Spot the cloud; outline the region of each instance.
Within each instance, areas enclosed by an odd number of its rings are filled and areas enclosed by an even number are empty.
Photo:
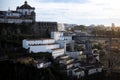
[[[66,23],[75,23],[79,24],[83,23],[90,24],[96,23],[97,24],[111,24],[112,22],[116,23],[120,25],[119,21],[120,19],[120,4],[119,6],[120,1],[118,0],[28,0],[28,4],[35,7],[36,9],[37,21],[54,21]],[[16,6],[21,5],[24,3],[24,0],[16,0],[18,1],[14,0],[1,0],[4,2],[0,7],[0,9],[2,5],[2,10],[4,5],[8,7],[12,7],[13,10]],[[17,3],[15,4],[14,4],[15,2]],[[4,8],[5,10],[5,7]]]
[[[36,1],[43,2],[48,2],[61,3],[84,3],[88,1],[89,0],[38,0]]]

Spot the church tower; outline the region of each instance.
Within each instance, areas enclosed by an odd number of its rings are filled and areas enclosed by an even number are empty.
[[[36,15],[36,14],[34,10],[35,10],[35,8],[30,6],[27,2],[26,0],[23,5],[19,7],[19,5],[16,9],[16,11],[21,13],[21,17],[24,19],[32,19],[34,23]]]

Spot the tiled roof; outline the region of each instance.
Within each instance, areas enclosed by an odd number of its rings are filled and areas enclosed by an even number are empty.
[[[27,1],[25,1],[25,3],[21,6],[16,8],[19,9],[35,9],[35,8],[30,6],[30,5],[27,4]]]
[[[31,44],[28,46],[34,46],[45,45],[59,45],[55,43],[50,43],[52,44]]]

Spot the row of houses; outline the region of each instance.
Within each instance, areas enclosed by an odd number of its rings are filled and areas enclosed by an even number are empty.
[[[68,76],[72,76],[78,78],[78,79],[82,77],[83,77],[97,73],[98,73],[102,72],[102,68],[100,64],[98,63],[91,64],[85,63],[79,60],[75,60],[75,59],[70,57],[67,55],[61,55],[63,56],[59,56],[56,61],[59,63],[59,67],[60,66],[62,71],[67,73]]]
[[[66,44],[68,44],[72,43],[72,36],[66,35],[64,35],[64,32],[60,31],[62,32],[51,32],[51,38],[43,39],[44,38],[38,39],[24,39],[23,42],[23,48],[27,49],[28,51],[29,49],[29,53],[33,53],[33,54],[41,52],[48,52],[53,55],[51,56],[53,57],[55,62],[59,63],[59,65],[61,69],[61,71],[67,73],[68,76],[72,75],[73,77],[77,77],[78,79],[82,77],[84,77],[88,75],[91,75],[97,73],[102,72],[102,67],[99,63],[99,55],[95,55],[91,54],[88,55],[81,51],[82,52],[67,52],[66,49]],[[45,65],[52,64],[50,63],[45,63],[43,60],[42,63],[40,61],[36,61],[37,63],[37,67],[39,68],[43,68],[43,65],[45,68]],[[44,65],[43,64],[44,62]]]

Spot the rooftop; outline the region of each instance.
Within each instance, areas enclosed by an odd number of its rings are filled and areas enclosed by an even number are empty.
[[[46,45],[59,45],[55,43],[51,43],[53,44],[29,44],[29,46],[35,46]]]
[[[30,5],[27,4],[27,1],[25,1],[23,5],[19,7],[16,8],[19,9],[35,9],[35,8],[30,6]]]
[[[54,48],[56,49],[51,49],[55,51],[56,50],[63,50],[65,48]]]
[[[53,40],[55,39],[47,38],[37,38],[35,39],[26,39],[27,41],[36,40]]]

